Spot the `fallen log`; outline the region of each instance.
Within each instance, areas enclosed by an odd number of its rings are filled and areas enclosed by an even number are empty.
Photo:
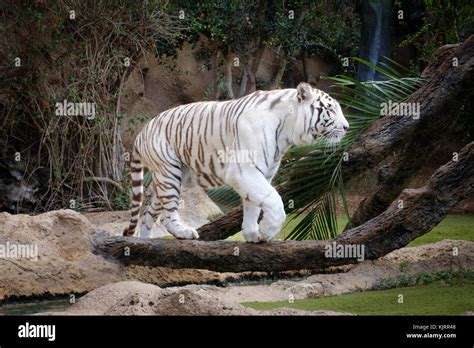
[[[459,104],[458,98],[465,93],[468,85],[472,90],[473,76],[474,36],[470,36],[462,45],[447,45],[438,49],[433,56],[423,74],[428,80],[415,94],[405,102],[420,102],[420,117],[416,119],[412,117],[388,116],[375,121],[351,146],[348,152],[348,161],[343,162],[343,174],[345,178],[354,177],[374,167],[398,150],[411,143],[421,129],[430,123],[432,119],[436,119],[435,126],[442,122],[445,113],[449,113],[450,108]],[[238,207],[233,209],[226,215],[199,228],[198,232],[202,240],[215,240],[224,239],[240,231],[242,219],[242,208]],[[372,194],[375,198],[369,198],[359,217],[355,216],[357,226],[368,220],[384,210],[402,190],[410,175],[397,181],[395,177],[391,177],[396,184],[390,182],[387,176],[386,181],[394,189]],[[276,189],[282,195],[287,189],[284,184]],[[453,66],[453,58],[457,58],[457,66]],[[410,170],[414,172],[418,169],[416,164]],[[376,200],[383,197],[380,203]]]
[[[429,231],[445,217],[448,210],[460,201],[474,193],[474,141],[460,151],[458,161],[452,161],[438,169],[423,188],[416,190],[405,190],[385,212],[362,225],[347,231],[334,240],[326,241],[278,241],[256,244],[242,242],[222,241],[178,240],[142,239],[131,237],[95,237],[95,247],[98,252],[112,257],[126,264],[130,264],[176,268],[194,268],[225,272],[258,271],[281,271],[305,269],[320,269],[330,266],[355,263],[361,255],[327,255],[328,246],[346,245],[351,246],[363,246],[363,258],[368,259],[376,259],[392,251],[407,245],[410,241]],[[399,200],[403,201],[403,208],[400,208]]]

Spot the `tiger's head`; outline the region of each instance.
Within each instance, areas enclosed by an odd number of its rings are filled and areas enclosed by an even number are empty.
[[[339,142],[345,135],[349,125],[343,114],[342,110],[338,102],[323,91],[314,88],[307,83],[301,82],[297,87],[297,94],[298,104],[296,116],[297,120],[295,127],[295,145],[304,145],[314,143],[317,138],[324,137],[328,143],[334,144]]]

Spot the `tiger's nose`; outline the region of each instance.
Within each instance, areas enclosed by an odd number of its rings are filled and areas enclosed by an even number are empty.
[[[347,131],[349,129],[349,125],[346,119],[344,117],[341,121],[341,124],[344,131]]]

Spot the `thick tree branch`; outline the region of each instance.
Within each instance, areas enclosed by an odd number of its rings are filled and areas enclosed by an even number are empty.
[[[406,117],[392,116],[384,117],[374,122],[352,145],[349,154],[349,160],[344,163],[343,170],[345,177],[349,175],[353,176],[361,173],[367,169],[373,168],[379,163],[405,144],[415,135],[416,131],[427,125],[432,119],[449,112],[453,102],[457,105],[457,98],[463,95],[468,89],[472,88],[473,76],[474,36],[470,36],[462,45],[454,45],[444,46],[436,51],[424,75],[429,80],[405,102],[420,102],[420,117],[416,119],[410,116]],[[458,58],[459,66],[453,66],[453,57]]]
[[[448,210],[466,197],[474,194],[474,141],[464,147],[460,152],[458,161],[452,161],[438,169],[425,186],[418,190],[405,190],[399,198],[382,214],[360,226],[347,231],[333,241],[280,241],[257,244],[242,242],[218,241],[207,242],[196,240],[164,240],[156,239],[146,240],[130,237],[97,237],[95,241],[97,251],[115,258],[126,264],[132,264],[178,268],[195,268],[226,272],[255,271],[280,271],[304,269],[320,269],[330,266],[353,263],[357,262],[357,254],[350,257],[326,257],[326,245],[355,245],[364,246],[364,259],[375,259],[406,245],[412,240],[431,230],[435,226],[446,216]],[[400,198],[404,201],[404,208],[400,209],[397,203]]]
[[[474,194],[474,141],[462,148],[460,154],[463,158],[458,161],[451,161],[437,170],[432,176],[426,185],[419,189],[407,189],[403,191],[385,212],[357,227],[344,232],[338,239],[341,241],[364,242],[368,251],[367,258],[377,258],[386,254],[388,248],[394,250],[406,245],[412,240],[424,234],[429,231],[444,219],[450,209],[462,200]],[[399,200],[403,200],[403,209],[398,208]]]
[[[225,83],[229,98],[234,99],[235,97],[233,89],[233,77],[232,72],[233,62],[233,58],[231,54],[230,47],[228,47],[227,55],[225,61]]]
[[[239,232],[241,228],[243,213],[242,205],[238,207],[234,208],[223,217],[208,223],[202,226],[198,229],[199,239],[204,241],[221,240],[225,239]]]
[[[351,225],[345,228],[357,226],[382,213],[399,194],[408,183],[423,166],[432,152],[440,137],[440,132],[444,132],[453,125],[458,111],[468,98],[472,98],[474,83],[474,35],[461,45],[450,45],[441,47],[434,55],[431,63],[424,72],[424,76],[429,78],[426,84],[413,95],[407,102],[420,105],[420,111],[419,119],[415,119],[413,115],[387,117],[378,122],[356,142],[352,148],[367,150],[366,157],[369,152],[378,152],[377,156],[372,155],[372,161],[382,154],[387,155],[387,149],[397,145],[401,150],[393,157],[391,169],[382,168],[385,175],[379,175],[380,180],[361,203],[351,219]],[[351,162],[344,168],[345,172],[350,172],[355,169],[353,160],[351,169]],[[390,124],[382,127],[383,121]],[[369,148],[363,144],[370,144]],[[391,136],[392,141],[386,137]],[[382,151],[385,146],[386,150]]]

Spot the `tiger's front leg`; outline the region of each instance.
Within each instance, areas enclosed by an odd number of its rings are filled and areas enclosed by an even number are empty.
[[[242,173],[234,178],[230,184],[242,197],[244,204],[244,213],[242,231],[245,238],[248,242],[256,242],[272,240],[280,231],[282,225],[286,218],[283,202],[277,191],[271,185],[267,179],[259,171],[254,168],[247,168]],[[258,233],[256,227],[260,211],[260,207],[263,211],[263,217],[258,227]]]
[[[261,208],[253,203],[246,199],[243,202],[243,207],[244,215],[243,213],[242,233],[246,241],[251,242],[257,243],[261,241],[262,237],[259,231],[258,220],[261,210]]]

